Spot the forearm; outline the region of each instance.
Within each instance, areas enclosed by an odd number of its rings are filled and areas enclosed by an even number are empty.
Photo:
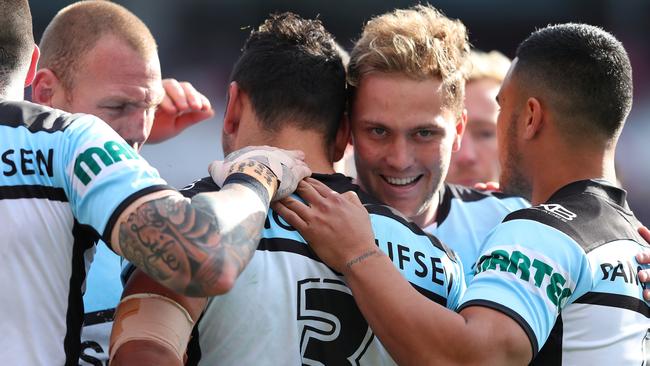
[[[143,202],[119,223],[118,243],[121,253],[135,265],[140,268],[152,278],[173,290],[189,296],[210,296],[228,291],[236,278],[250,259],[258,243],[268,208],[269,196],[241,184],[228,184],[221,191],[201,194],[190,201],[178,195],[173,195]]]
[[[178,365],[183,365],[183,362],[169,349],[157,343],[146,340],[135,340],[126,343],[117,350],[111,362],[111,366],[152,366],[167,365],[171,366]]]
[[[377,250],[376,254],[348,262],[344,275],[358,305],[374,332],[398,364],[403,365],[420,365],[429,364],[452,365],[493,365],[526,364],[527,361],[514,361],[509,351],[502,346],[509,340],[498,337],[501,329],[492,329],[491,323],[484,323],[471,316],[471,311],[462,315],[454,312],[428,299],[417,292],[400,274],[387,256]],[[499,354],[499,348],[505,351]]]

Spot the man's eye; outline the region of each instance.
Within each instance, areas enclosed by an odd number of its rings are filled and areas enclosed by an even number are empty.
[[[418,132],[417,130],[417,135],[420,137],[426,138],[430,137],[434,135],[434,131],[430,130],[419,130]]]
[[[479,131],[474,131],[472,134],[475,139],[492,139],[496,137],[496,131],[492,130],[477,130]]]
[[[377,128],[375,127],[370,129],[370,133],[377,136],[383,136],[386,134],[386,130],[382,128]]]
[[[124,104],[120,105],[107,105],[103,107],[111,111],[121,111],[125,109],[126,107],[126,105]]]

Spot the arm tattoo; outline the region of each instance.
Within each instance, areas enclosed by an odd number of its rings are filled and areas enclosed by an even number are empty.
[[[381,254],[381,252],[377,249],[372,249],[367,251],[361,255],[353,259],[346,263],[346,266],[349,270],[353,265],[358,264],[372,256],[377,256]]]
[[[120,247],[124,256],[154,279],[189,296],[201,296],[218,281],[226,266],[233,266],[239,274],[250,259],[259,241],[261,230],[266,214],[262,212],[256,212],[247,217],[237,228],[221,234],[217,218],[180,197],[164,197],[146,203],[137,208],[119,228]]]

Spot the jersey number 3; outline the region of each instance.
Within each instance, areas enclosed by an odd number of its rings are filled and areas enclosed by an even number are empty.
[[[315,278],[298,281],[298,321],[301,331],[301,339],[300,343],[303,365],[316,366],[343,365],[357,365],[374,337],[373,333],[357,307],[349,288],[342,281]]]

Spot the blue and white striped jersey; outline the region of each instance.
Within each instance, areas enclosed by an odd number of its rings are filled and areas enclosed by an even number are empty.
[[[514,196],[510,196],[499,193],[481,192],[467,187],[446,183],[440,191],[440,196],[435,223],[423,229],[438,238],[456,252],[463,266],[465,273],[465,280],[468,284],[474,274],[474,267],[479,255],[480,247],[490,231],[504,219],[510,212],[530,206],[529,202],[522,198]]]
[[[107,237],[123,208],[146,193],[167,188],[155,169],[151,167],[106,124],[91,115],[73,115],[27,102],[0,101],[0,215],[1,221],[0,242],[3,264],[0,268],[0,288],[5,295],[0,303],[1,324],[0,351],[0,365],[57,365],[77,363],[80,349],[79,336],[83,314],[82,293],[88,261],[99,237]]]
[[[640,224],[628,208],[624,191],[600,181],[586,180],[572,183],[559,190],[546,203],[510,214],[488,237],[477,265],[477,272],[461,302],[460,309],[474,305],[485,306],[501,311],[519,323],[529,336],[534,356],[533,365],[640,365],[649,360],[650,350],[646,349],[650,327],[650,306],[642,297],[643,285],[638,281],[637,272],[640,267],[633,256],[649,247],[636,231]]]

